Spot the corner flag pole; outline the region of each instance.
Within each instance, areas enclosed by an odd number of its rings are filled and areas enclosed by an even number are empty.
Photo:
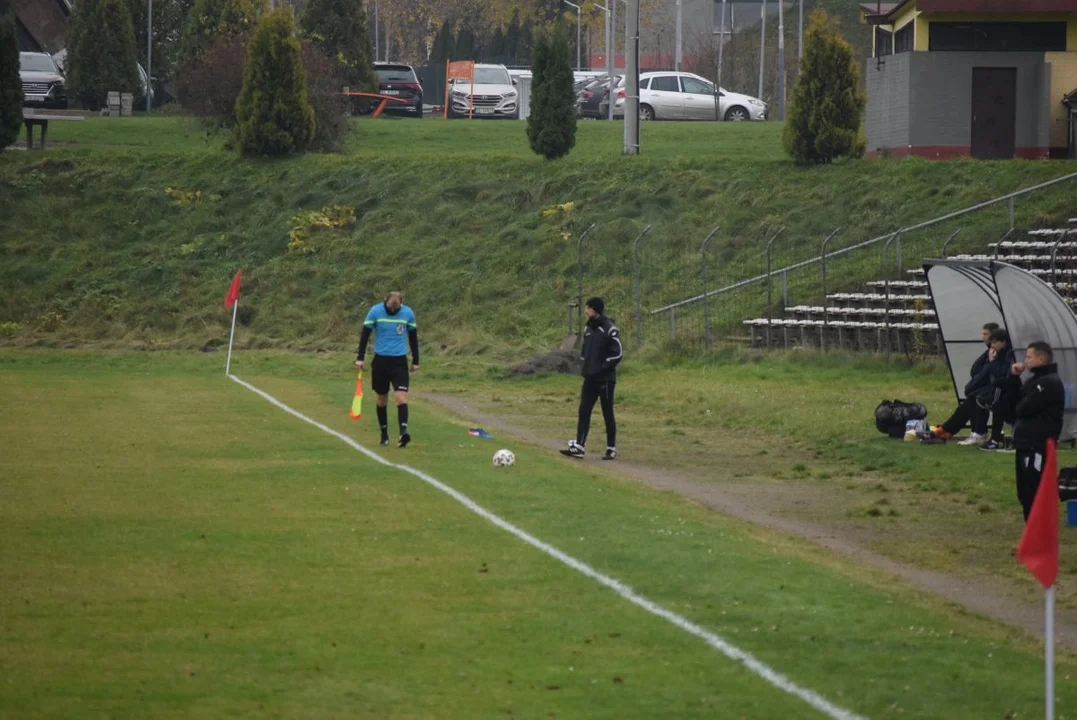
[[[224,301],[225,307],[232,307],[233,311],[229,343],[228,354],[226,362],[226,376],[230,374],[230,364],[233,348],[235,329],[237,316],[241,282],[241,271],[237,271],[231,282],[229,289]]]
[[[230,375],[230,363],[232,354],[235,330],[236,321],[238,309],[238,297],[233,305],[233,314],[232,318],[228,352],[226,363],[226,375]]]
[[[1052,584],[1045,592],[1045,645],[1046,679],[1045,684],[1046,696],[1045,700],[1046,714],[1046,720],[1054,720],[1054,592],[1055,588]]]

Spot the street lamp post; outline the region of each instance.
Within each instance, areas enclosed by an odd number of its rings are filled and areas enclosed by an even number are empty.
[[[679,72],[682,68],[683,25],[682,0],[676,0],[675,42],[675,70]]]
[[[153,86],[152,73],[152,22],[153,0],[148,0],[147,40],[147,57],[146,80],[147,85],[146,90],[146,111],[148,115],[151,111],[152,105]]]
[[[576,9],[577,19],[577,31],[576,54],[576,67],[577,71],[582,70],[581,61],[581,6],[568,0],[561,0],[566,4]]]

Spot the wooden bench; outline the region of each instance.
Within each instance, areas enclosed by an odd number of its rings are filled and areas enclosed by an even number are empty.
[[[41,127],[40,140],[40,149],[44,150],[46,145],[48,125],[50,121],[83,121],[84,117],[78,116],[52,115],[44,115],[33,113],[24,115],[23,121],[26,128],[27,149],[31,151],[34,147],[33,142],[33,128],[35,125]]]

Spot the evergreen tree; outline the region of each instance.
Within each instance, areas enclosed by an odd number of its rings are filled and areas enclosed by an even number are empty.
[[[141,86],[137,69],[138,65],[133,28],[129,10],[124,0],[81,0],[76,4],[69,23],[66,67],[69,90],[85,107],[94,110],[106,104],[108,92],[135,93]]]
[[[476,47],[476,39],[473,31],[468,27],[465,26],[460,28],[459,32],[456,39],[455,48],[452,59],[455,60],[474,60],[477,58]]]
[[[825,164],[840,156],[861,157],[866,145],[860,135],[860,126],[867,100],[860,88],[859,71],[851,45],[841,36],[836,23],[824,10],[814,10],[806,32],[803,62],[794,87],[783,137],[784,149],[799,164]]]
[[[309,100],[299,41],[295,38],[295,26],[291,6],[286,6],[264,16],[259,23],[248,49],[243,88],[236,105],[237,123],[236,134],[237,145],[242,154],[283,155],[304,150],[313,138],[315,130],[315,116]]]
[[[0,15],[0,150],[17,141],[22,123],[22,104],[23,96],[19,70],[19,56],[13,15],[3,11]]]
[[[259,17],[266,9],[266,0],[196,0],[183,27],[180,49],[181,61],[186,63],[196,59],[209,44],[220,37],[240,35],[251,31],[256,25]]]
[[[434,41],[431,51],[429,63],[433,69],[432,76],[432,86],[424,89],[424,95],[428,101],[435,103],[445,102],[445,74],[446,62],[452,58],[455,46],[455,37],[450,23],[446,21],[442,26]]]
[[[487,48],[486,57],[488,62],[499,63],[504,64],[508,59],[508,64],[512,64],[512,60],[508,58],[505,48],[505,34],[499,26],[495,31]]]
[[[373,69],[371,37],[367,25],[367,16],[363,0],[308,0],[300,20],[300,25],[305,35],[328,56],[336,60],[341,66],[346,83],[352,90],[373,91],[377,86]]]
[[[152,71],[155,76],[163,78],[172,78],[176,67],[180,39],[185,21],[194,4],[194,0],[153,0],[153,44]],[[144,67],[147,47],[147,19],[148,3],[144,0],[126,0],[131,14],[137,55]]]
[[[528,20],[521,25],[518,37],[516,57],[516,65],[521,66],[526,66],[532,63],[534,56],[534,36],[532,23]]]
[[[518,10],[514,11],[512,20],[506,32],[505,43],[505,49],[506,55],[512,58],[512,64],[518,66],[519,64],[519,47],[521,27]]]
[[[549,159],[556,159],[567,155],[575,144],[576,116],[572,66],[569,54],[569,46],[563,26],[559,23],[552,32],[541,37],[536,44],[532,66],[531,112],[527,120],[527,133],[532,151]]]

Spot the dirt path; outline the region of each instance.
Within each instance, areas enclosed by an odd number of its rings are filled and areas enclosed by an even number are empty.
[[[707,507],[756,525],[809,541],[852,560],[890,575],[913,587],[1000,622],[1020,628],[1037,637],[1043,636],[1043,608],[1006,595],[996,584],[984,579],[960,577],[922,569],[887,557],[864,547],[860,543],[835,529],[769,513],[764,509],[773,506],[749,495],[740,487],[717,487],[700,483],[673,473],[619,459],[613,470],[655,489],[675,492]],[[561,448],[562,444],[479,409],[462,397],[436,393],[422,392],[419,397],[489,429],[514,436],[531,444],[554,450]],[[1056,643],[1073,652],[1077,652],[1077,613],[1056,610]]]

